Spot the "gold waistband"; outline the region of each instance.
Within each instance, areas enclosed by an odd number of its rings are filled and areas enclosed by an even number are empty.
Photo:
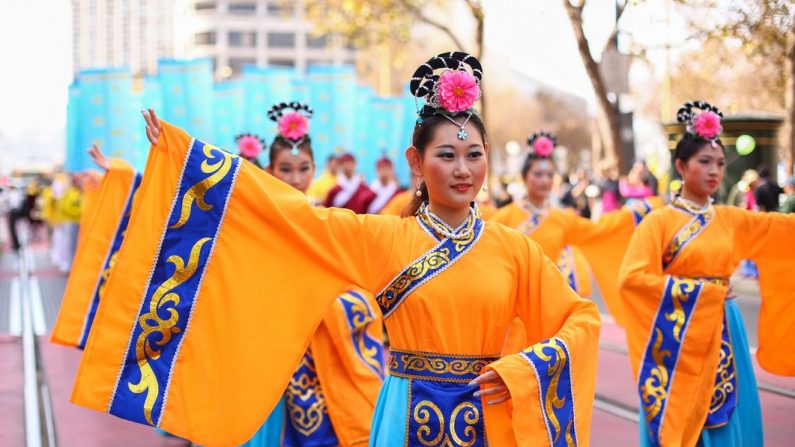
[[[499,359],[499,355],[465,355],[407,351],[392,349],[388,372],[393,376],[413,379],[462,383],[468,383],[479,375],[484,367]]]

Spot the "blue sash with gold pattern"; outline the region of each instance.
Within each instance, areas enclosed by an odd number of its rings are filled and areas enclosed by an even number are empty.
[[[284,396],[286,419],[282,435],[282,447],[323,447],[338,446],[338,441],[329,416],[324,394],[317,374],[313,357],[309,348],[304,355],[296,371],[293,375]]]
[[[338,296],[338,301],[343,308],[350,331],[352,344],[357,354],[364,364],[383,380],[385,374],[383,341],[372,339],[367,330],[375,320],[376,316],[364,296],[353,290],[349,290]]]
[[[375,298],[379,305],[385,318],[395,311],[410,293],[429,280],[441,273],[452,265],[474,246],[481,236],[484,223],[481,218],[475,218],[469,237],[457,240],[450,238],[441,239],[433,230],[431,226],[418,215],[417,220],[422,227],[438,240],[438,244],[418,258],[402,270]]]
[[[681,252],[683,248],[687,245],[699,235],[713,219],[715,215],[714,208],[710,208],[706,213],[700,214],[694,214],[692,218],[674,237],[663,254],[662,261],[664,271],[668,267]]]
[[[639,383],[639,393],[645,418],[653,445],[659,445],[660,426],[663,420],[674,372],[676,368],[681,347],[684,340],[690,319],[703,286],[703,281],[695,279],[670,276],[666,283],[664,294],[653,323],[651,336],[647,344],[640,364]]]
[[[627,208],[632,211],[635,227],[644,219],[646,215],[652,211],[652,207],[646,199],[641,199],[639,200],[635,200],[631,203],[627,205]]]
[[[456,446],[487,447],[487,443],[482,404],[480,399],[473,396],[475,389],[467,384],[479,375],[483,368],[498,359],[499,355],[485,356],[475,356],[392,350],[390,364],[390,375],[408,379],[410,383],[407,410],[408,429],[406,446]]]
[[[541,223],[541,219],[538,214],[533,213],[528,211],[529,215],[528,219],[521,223],[517,228],[521,232],[526,235],[530,235]]]
[[[563,339],[553,338],[535,344],[519,354],[531,365],[538,382],[542,405],[542,409],[551,447],[577,446],[577,442],[572,384],[571,364],[569,351]]]
[[[569,285],[574,291],[579,293],[577,285],[576,267],[574,255],[570,246],[565,246],[561,252],[556,264]]]
[[[719,357],[718,368],[716,372],[715,383],[707,419],[705,424],[705,428],[715,428],[727,425],[737,405],[737,377],[733,349],[728,322],[724,310],[721,346]]]
[[[123,213],[115,231],[113,241],[103,264],[102,270],[93,294],[91,302],[85,320],[83,328],[77,347],[82,350],[87,342],[99,302],[103,294],[111,269],[115,263],[118,251],[120,249],[129,221],[133,200],[141,181],[141,173],[136,173],[130,188]]]
[[[188,326],[194,303],[213,249],[240,166],[240,158],[197,140],[192,140],[190,150],[184,164],[168,221],[161,235],[161,240],[142,299],[138,316],[134,324],[110,404],[109,413],[141,423],[158,426],[165,407],[171,373],[183,338]]]

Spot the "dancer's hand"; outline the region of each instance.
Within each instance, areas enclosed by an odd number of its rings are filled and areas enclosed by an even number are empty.
[[[96,165],[101,168],[106,172],[111,169],[111,163],[109,159],[102,153],[98,146],[94,143],[87,151]]]
[[[730,284],[727,290],[726,298],[724,299],[729,300],[731,300],[737,298],[737,295],[734,290],[732,285]]]
[[[146,122],[146,133],[148,139],[152,145],[156,145],[161,131],[162,127],[158,118],[153,109],[149,108],[148,110],[142,110],[141,112]]]
[[[478,386],[491,385],[488,389],[480,389],[474,393],[474,397],[478,398],[482,396],[490,396],[492,399],[485,402],[489,405],[495,405],[506,401],[511,398],[510,392],[501,377],[494,371],[490,370],[474,379],[468,384],[471,386],[480,385]]]

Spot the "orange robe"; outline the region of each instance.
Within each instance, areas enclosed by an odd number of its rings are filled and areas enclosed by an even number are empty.
[[[248,439],[277,402],[332,300],[351,283],[368,290],[381,290],[400,271],[438,244],[415,219],[356,214],[345,210],[312,208],[301,193],[233,156],[191,138],[179,129],[163,122],[163,132],[150,153],[138,203],[92,330],[72,395],[72,402],[138,422],[150,424],[207,446],[236,445]],[[512,401],[483,408],[490,446],[532,446],[576,435],[581,446],[588,443],[594,389],[599,319],[596,305],[576,295],[537,245],[517,231],[486,222],[476,243],[455,263],[417,288],[385,321],[393,349],[467,355],[499,354],[509,322],[518,315],[525,323],[530,347],[521,354],[508,355],[488,366],[498,372],[511,391]],[[537,372],[531,358],[544,364]],[[466,420],[482,417],[467,412]]]
[[[762,368],[777,374],[795,375],[795,352],[792,342],[795,337],[795,257],[791,254],[795,243],[795,216],[775,213],[755,213],[733,207],[713,206],[714,215],[706,225],[693,223],[693,216],[673,205],[653,212],[641,223],[632,237],[619,276],[630,360],[637,381],[642,365],[651,372],[640,386],[647,423],[656,427],[651,433],[661,445],[695,445],[706,421],[713,393],[721,346],[726,285],[720,283],[731,277],[741,259],[753,259],[759,267],[762,304],[759,322],[759,346],[757,357]],[[685,241],[676,252],[671,247],[675,237]],[[663,307],[667,302],[673,307],[669,312]]]
[[[610,313],[618,323],[622,324],[622,314],[618,291],[617,276],[625,250],[637,223],[653,208],[661,206],[662,202],[660,198],[652,198],[643,209],[643,203],[639,202],[638,207],[628,207],[616,212],[605,214],[596,222],[579,216],[569,210],[550,209],[546,217],[533,221],[529,212],[519,204],[514,202],[500,209],[492,220],[518,229],[530,237],[540,245],[544,253],[552,259],[558,259],[566,246],[573,246],[579,249],[586,258]]]
[[[416,190],[410,189],[401,192],[394,196],[381,210],[378,214],[384,215],[401,216],[402,212],[408,205],[415,196]]]
[[[51,336],[53,342],[82,348],[86,342],[93,312],[104,291],[105,284],[116,253],[113,249],[114,242],[123,236],[120,232],[120,226],[131,200],[137,183],[135,171],[130,164],[120,159],[111,158],[111,170],[105,174],[96,193],[87,194],[91,199],[82,217],[85,227],[81,227],[83,237],[79,242],[58,315]]]

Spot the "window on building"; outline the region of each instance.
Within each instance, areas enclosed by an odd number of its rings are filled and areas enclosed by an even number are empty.
[[[231,47],[256,47],[256,39],[257,37],[256,32],[252,31],[250,32],[234,31],[230,31],[228,35],[228,45]]]
[[[307,35],[307,47],[313,49],[325,49],[328,45],[328,37],[325,35],[317,36]]]
[[[253,58],[229,58],[229,65],[232,69],[233,75],[238,75],[242,72],[243,66],[248,65],[255,65],[257,61]]]
[[[295,67],[295,60],[291,59],[286,59],[272,58],[274,59],[269,59],[268,64],[273,66],[294,67]]]
[[[230,2],[228,6],[228,11],[230,14],[243,15],[252,15],[256,14],[256,3],[250,1],[248,2]]]
[[[267,43],[268,47],[275,48],[295,48],[295,33],[273,32],[267,34]]]
[[[194,35],[194,43],[197,45],[214,45],[216,42],[216,33],[213,31],[207,31],[205,32],[201,32]]]
[[[215,10],[217,6],[217,2],[213,1],[199,1],[194,3],[194,10],[197,11],[213,11]]]
[[[268,15],[293,15],[294,11],[294,4],[291,2],[283,0],[268,0],[267,9]]]

